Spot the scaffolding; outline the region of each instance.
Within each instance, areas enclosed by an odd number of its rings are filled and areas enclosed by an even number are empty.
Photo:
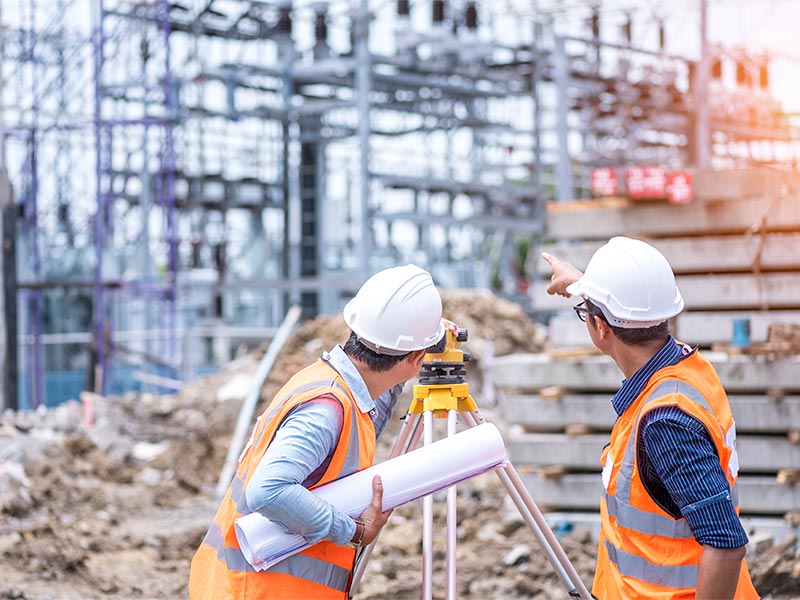
[[[249,0],[20,0],[2,9],[0,119],[4,166],[14,187],[16,234],[19,384],[20,409],[55,404],[88,389],[104,393],[169,389],[269,337],[291,304],[300,303],[305,317],[337,310],[365,276],[382,267],[411,261],[428,268],[443,286],[491,287],[519,300],[526,299],[528,255],[542,234],[544,201],[588,196],[590,170],[597,166],[643,164],[741,166],[766,163],[786,169],[800,154],[798,135],[768,91],[769,59],[737,49],[707,48],[699,60],[668,54],[662,22],[651,48],[633,43],[633,19],[604,13],[601,4],[586,6],[586,23],[572,32],[541,2],[539,11],[525,3],[335,0],[320,2]],[[765,143],[775,151],[752,152]]]

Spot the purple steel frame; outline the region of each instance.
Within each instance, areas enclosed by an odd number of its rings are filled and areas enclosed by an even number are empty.
[[[38,195],[39,191],[37,139],[38,131],[39,98],[35,88],[31,88],[32,104],[31,108],[32,122],[27,138],[28,152],[27,160],[30,174],[27,192],[28,198],[25,204],[29,229],[33,263],[33,279],[37,284],[43,280],[38,217]],[[32,375],[30,379],[32,409],[44,404],[44,355],[42,343],[44,312],[42,290],[34,289],[29,293],[32,304],[32,318],[29,324],[32,335],[31,357]],[[32,6],[28,14],[30,31],[25,52],[30,59],[31,73],[31,85],[35,86],[35,49],[36,43],[35,30],[35,7]]]
[[[173,358],[177,351],[177,288],[178,248],[176,236],[175,163],[174,136],[175,102],[170,60],[170,40],[171,30],[168,0],[158,0],[156,19],[164,43],[164,66],[163,87],[165,115],[161,119],[144,117],[140,119],[106,118],[103,113],[103,69],[105,61],[104,48],[105,41],[104,24],[106,16],[103,0],[96,0],[94,7],[94,24],[93,29],[95,110],[94,121],[96,150],[95,173],[97,184],[94,223],[95,270],[94,277],[94,326],[96,378],[95,386],[101,394],[106,390],[111,373],[113,346],[111,338],[114,329],[112,305],[114,297],[119,302],[125,302],[127,296],[143,292],[145,302],[166,303],[165,309],[157,311],[162,317],[161,328],[168,337],[159,346],[159,354]],[[113,195],[111,188],[111,174],[113,151],[113,134],[115,127],[144,126],[146,130],[153,126],[160,127],[163,135],[159,158],[160,172],[154,179],[156,202],[164,211],[166,241],[168,249],[168,280],[161,284],[150,281],[125,286],[117,294],[109,293],[103,275],[103,255],[111,230]]]
[[[169,337],[165,350],[170,359],[176,355],[177,304],[177,286],[178,252],[175,226],[176,210],[175,191],[175,158],[173,130],[176,116],[176,110],[174,94],[174,85],[171,68],[170,37],[172,32],[169,15],[170,0],[160,0],[158,7],[158,19],[164,43],[164,75],[163,79],[165,118],[163,125],[164,142],[162,147],[161,168],[166,184],[159,199],[166,210],[166,233],[168,248],[168,279],[164,293],[167,306],[167,310],[163,312],[167,317],[166,329]]]
[[[102,71],[104,60],[104,10],[102,0],[98,0],[94,4],[92,41],[94,54],[95,132],[96,210],[94,216],[95,281],[93,311],[93,321],[95,352],[94,371],[95,390],[104,394],[107,363],[105,306],[103,288],[103,263],[102,258],[105,241],[105,222],[109,200],[109,195],[105,189],[103,173],[107,172],[111,158],[111,147],[104,153],[104,148],[111,145],[109,126],[103,119],[102,110]]]

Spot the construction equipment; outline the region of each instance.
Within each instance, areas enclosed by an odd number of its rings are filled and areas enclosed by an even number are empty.
[[[391,458],[414,449],[422,436],[425,446],[433,443],[434,418],[447,418],[447,436],[456,435],[458,415],[462,416],[469,428],[486,422],[471,395],[465,379],[465,361],[469,360],[469,355],[461,350],[461,343],[468,340],[468,332],[462,329],[457,336],[447,329],[439,342],[426,353],[418,384],[413,388],[413,399],[391,452]],[[531,529],[570,596],[587,600],[592,597],[532,498],[511,462],[507,460],[505,466],[495,470],[523,519]],[[447,568],[446,596],[448,600],[456,598],[456,486],[451,486],[447,492],[446,558]],[[423,537],[422,541],[423,567],[422,574],[423,600],[432,600],[433,546],[433,497],[429,495],[423,498]],[[350,594],[354,595],[375,546],[374,542],[361,551],[357,559]]]

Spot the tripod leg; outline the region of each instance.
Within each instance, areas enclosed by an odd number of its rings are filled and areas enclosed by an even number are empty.
[[[423,498],[423,519],[422,576],[423,600],[432,600],[433,544],[433,496],[429,494]],[[423,423],[424,445],[427,446],[433,443],[433,413],[427,410],[423,414]]]
[[[523,518],[532,530],[537,540],[547,556],[559,577],[571,596],[579,597],[583,600],[592,600],[591,595],[572,564],[532,498],[512,464],[508,462],[506,466],[496,471],[500,479]],[[485,421],[477,408],[471,412],[465,413],[467,423],[472,427]]]
[[[455,484],[447,489],[447,552],[446,557],[447,575],[446,600],[455,600],[457,597],[456,587],[457,543],[457,490]],[[448,410],[448,436],[454,436],[457,432],[457,411],[453,410]]]
[[[401,454],[409,451],[415,447],[421,434],[420,427],[421,420],[419,414],[408,413],[399,432],[389,458],[395,458]],[[350,591],[350,597],[354,596],[365,570],[380,534],[380,532],[370,545],[362,549],[356,559]],[[407,449],[406,444],[410,436],[411,441]]]

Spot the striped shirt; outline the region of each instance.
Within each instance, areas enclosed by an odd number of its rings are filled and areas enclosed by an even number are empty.
[[[730,488],[710,436],[701,422],[676,407],[662,407],[649,412],[642,419],[637,450],[642,481],[654,501],[675,518],[684,517],[692,530],[698,543],[718,548],[732,548],[747,545],[748,539],[730,498]],[[612,399],[612,405],[618,416],[622,415],[640,394],[653,374],[660,369],[677,363],[692,350],[670,337],[667,343],[642,367],[629,379],[623,381],[620,389]]]

